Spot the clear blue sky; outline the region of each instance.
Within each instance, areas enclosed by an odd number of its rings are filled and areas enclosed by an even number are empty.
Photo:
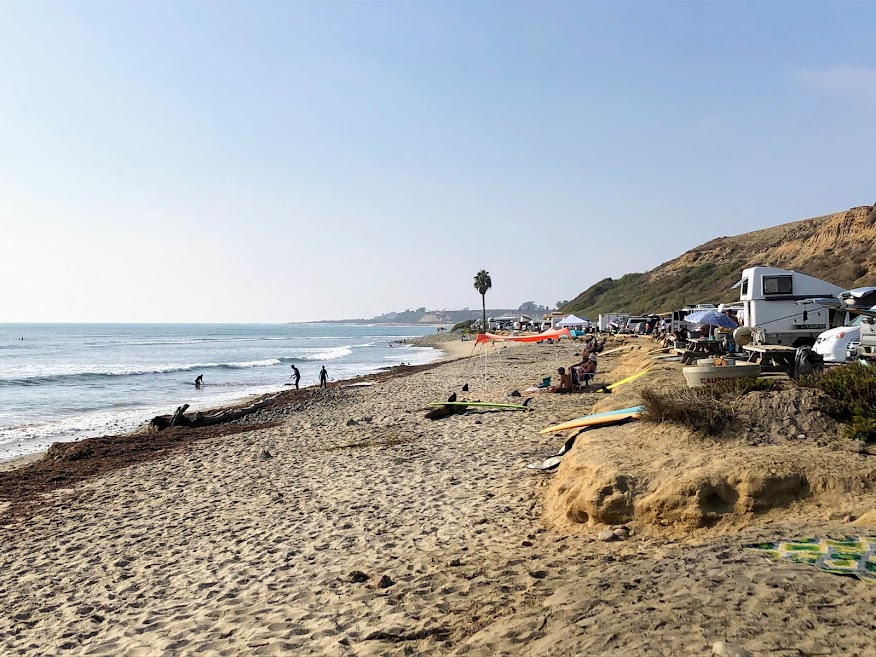
[[[480,306],[472,276],[483,267],[493,275],[489,306],[516,306],[527,300],[548,304],[572,297],[601,278],[646,270],[716,236],[734,234],[876,201],[876,50],[873,46],[876,5],[870,3],[406,2],[158,2],[25,2],[0,4],[0,321],[285,321],[364,316],[407,308]]]

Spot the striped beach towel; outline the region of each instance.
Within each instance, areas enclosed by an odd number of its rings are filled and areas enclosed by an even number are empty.
[[[870,583],[876,583],[876,536],[859,536],[836,539],[824,538],[813,538],[794,541],[781,541],[770,543],[746,544],[746,548],[757,550],[772,558],[789,560],[793,562],[811,565],[830,573],[841,575],[855,576]]]

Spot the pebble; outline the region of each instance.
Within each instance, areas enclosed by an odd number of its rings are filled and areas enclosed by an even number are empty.
[[[385,574],[379,577],[374,577],[369,585],[372,589],[384,589],[394,585],[395,582],[387,575]]]
[[[453,567],[457,567],[461,566],[461,560],[457,558],[455,558],[449,562],[449,566]]]
[[[543,570],[538,570],[530,572],[530,576],[536,579],[543,579],[547,576],[547,572]]]
[[[362,583],[368,581],[369,577],[366,573],[358,570],[352,570],[348,575],[347,580],[352,583]]]
[[[346,422],[346,426],[354,426],[359,424],[355,419],[351,418]]]
[[[732,644],[729,644],[723,641],[718,641],[713,644],[712,649],[713,655],[716,657],[752,657],[751,653],[740,646]]]

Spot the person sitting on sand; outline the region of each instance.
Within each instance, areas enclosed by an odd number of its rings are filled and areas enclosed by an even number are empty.
[[[573,388],[573,384],[571,375],[566,373],[565,368],[561,367],[557,370],[560,380],[559,386],[552,386],[549,390],[553,393],[565,393],[572,392]]]
[[[196,388],[199,388],[203,386],[203,375],[198,375],[195,380],[194,384]]]
[[[592,380],[597,369],[598,360],[595,352],[585,355],[586,352],[582,352],[582,362],[572,366],[571,370],[572,374],[573,384],[578,385],[582,384],[587,385]]]

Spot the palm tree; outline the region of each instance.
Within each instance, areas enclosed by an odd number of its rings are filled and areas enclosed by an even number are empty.
[[[487,331],[487,325],[485,305],[485,294],[492,286],[492,282],[489,273],[485,270],[481,270],[474,278],[474,287],[482,296],[483,322],[483,330]]]

